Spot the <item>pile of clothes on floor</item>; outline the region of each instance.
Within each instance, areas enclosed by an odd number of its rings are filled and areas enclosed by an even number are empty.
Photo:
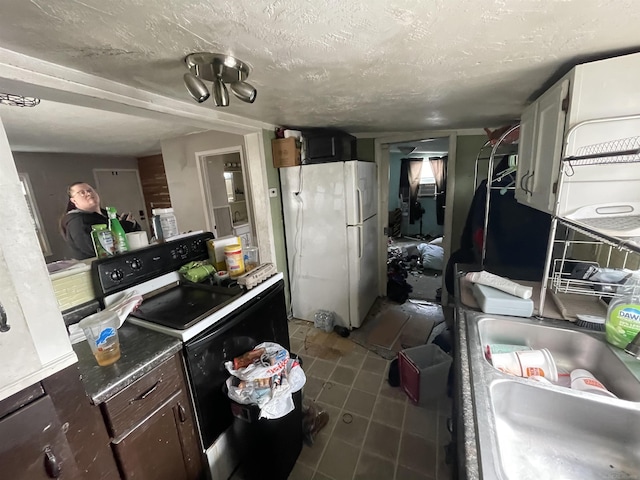
[[[410,271],[435,270],[442,271],[444,251],[442,245],[442,236],[432,240],[413,244],[401,245],[394,243],[392,239],[389,239],[387,264],[387,273],[388,277],[387,288],[387,297],[391,300],[399,303],[403,303],[408,299],[409,295],[412,291],[412,287],[406,280]]]
[[[442,237],[438,237],[432,240],[405,245],[395,244],[391,238],[389,239],[388,252],[388,263],[391,259],[410,263],[412,269],[426,269],[442,271],[443,267],[444,250],[442,246]]]

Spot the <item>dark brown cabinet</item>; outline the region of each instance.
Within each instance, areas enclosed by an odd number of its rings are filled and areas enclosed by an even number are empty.
[[[0,402],[0,478],[15,480],[61,479],[94,480],[117,480],[119,476],[102,416],[98,407],[92,404],[84,389],[78,368],[73,365],[5,399]]]
[[[101,405],[112,436],[112,447],[123,478],[134,480],[189,480],[203,478],[204,474],[202,454],[196,433],[193,412],[187,392],[180,357],[176,355],[163,363]]]
[[[33,480],[54,478],[59,479],[75,479],[80,478],[79,471],[61,423],[58,419],[52,400],[49,396],[45,395],[1,420],[0,421],[0,452],[2,478]]]

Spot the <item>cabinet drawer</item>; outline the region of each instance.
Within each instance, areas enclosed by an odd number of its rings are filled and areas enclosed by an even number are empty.
[[[103,405],[111,435],[117,438],[128,432],[148,416],[173,394],[182,388],[182,375],[180,371],[181,367],[178,356],[174,356],[166,361],[108,400]]]

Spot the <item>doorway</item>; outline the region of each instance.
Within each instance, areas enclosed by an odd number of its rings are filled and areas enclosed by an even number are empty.
[[[427,138],[417,141],[393,143],[389,144],[389,216],[388,261],[392,261],[395,268],[399,268],[406,276],[406,281],[412,288],[408,298],[433,302],[440,302],[444,252],[442,242],[446,197],[446,166],[449,149],[449,138],[445,136]]]
[[[241,237],[243,247],[253,245],[252,224],[243,165],[242,148],[230,148],[196,153],[199,174],[205,211],[207,215],[207,228],[214,232],[216,239],[233,235]]]
[[[149,238],[153,235],[149,227],[139,174],[137,169],[93,169],[96,188],[99,192],[102,206],[114,206],[119,213],[131,212],[138,222],[142,229],[146,231]]]
[[[380,280],[381,287],[387,285],[387,261],[389,257],[389,238],[393,239],[393,221],[392,214],[399,208],[402,214],[402,202],[400,195],[400,168],[392,168],[395,162],[399,162],[403,158],[424,158],[428,159],[446,157],[446,181],[434,192],[429,190],[428,182],[418,182],[423,184],[421,192],[422,196],[418,196],[418,202],[425,209],[425,217],[430,214],[434,221],[423,218],[422,233],[423,238],[419,238],[421,234],[419,220],[422,215],[414,216],[414,223],[411,222],[408,214],[398,220],[400,224],[399,236],[403,236],[403,223],[405,235],[415,240],[409,240],[417,246],[430,236],[427,242],[438,237],[442,254],[441,265],[433,273],[431,281],[432,287],[420,296],[435,302],[437,290],[444,286],[443,268],[449,258],[451,246],[452,216],[452,209],[445,209],[446,205],[442,204],[443,221],[440,226],[436,220],[436,209],[434,198],[437,200],[438,191],[446,191],[446,197],[453,199],[455,184],[453,180],[455,173],[455,161],[457,136],[455,131],[434,131],[380,138],[376,140],[376,161],[379,166],[380,214],[380,229],[388,234],[384,236],[379,254],[381,259]],[[413,248],[409,253],[421,260],[424,256]],[[447,302],[447,296],[443,295],[441,300],[444,306]],[[406,150],[401,152],[400,147]]]

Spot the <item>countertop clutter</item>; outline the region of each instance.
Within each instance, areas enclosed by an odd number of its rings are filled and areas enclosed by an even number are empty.
[[[126,322],[118,331],[121,353],[121,358],[115,363],[106,367],[99,367],[86,340],[72,346],[78,357],[78,365],[87,394],[95,404],[101,404],[143,376],[181,350],[182,344],[179,339],[131,324]]]
[[[630,445],[636,444],[638,437],[637,421],[640,417],[637,404],[640,400],[640,361],[606,342],[604,332],[582,328],[566,320],[516,317],[484,313],[461,302],[460,283],[464,275],[460,271],[457,284],[457,301],[455,319],[455,403],[454,418],[459,470],[467,480],[502,478],[506,479],[569,478],[594,479],[611,478],[638,479],[639,454]],[[498,348],[519,346],[523,349],[543,349],[550,353],[557,366],[557,375],[545,374],[543,379],[501,371],[487,356],[488,345]],[[591,372],[611,394],[575,388],[567,374],[583,369]]]

